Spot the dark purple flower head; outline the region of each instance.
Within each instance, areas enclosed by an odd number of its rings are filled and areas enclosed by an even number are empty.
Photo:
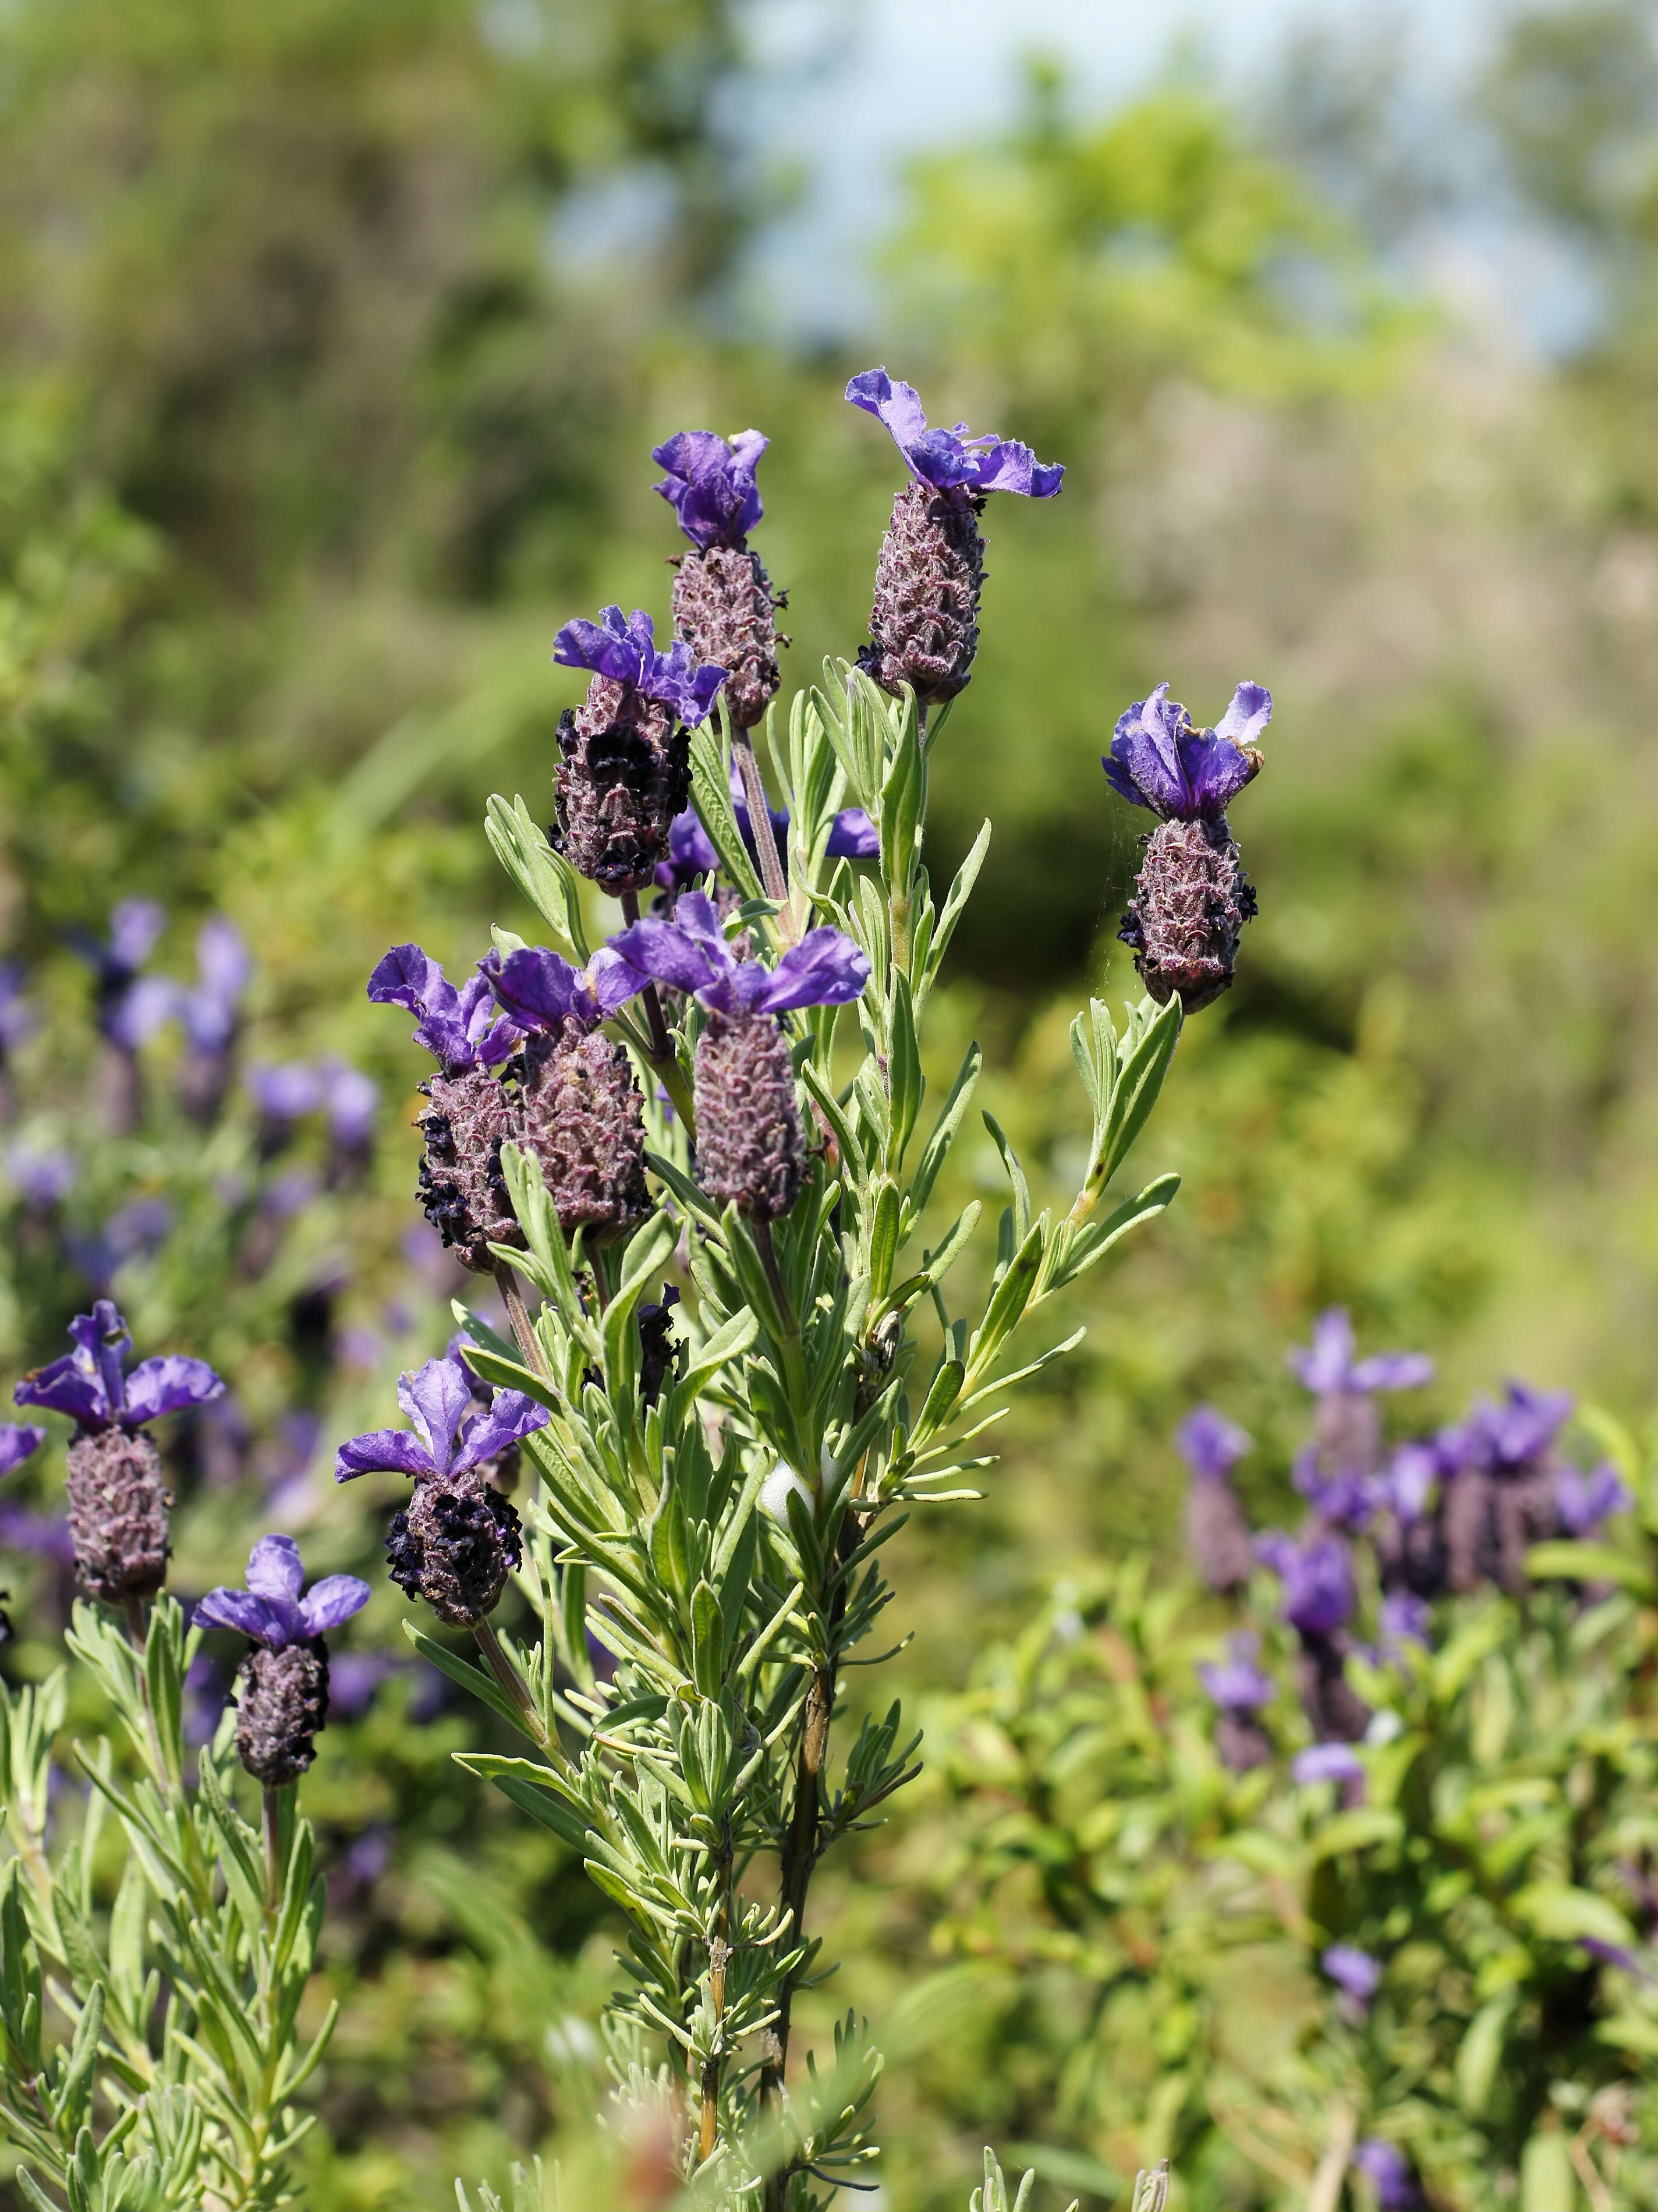
[[[1380,1961],[1355,1947],[1345,1943],[1334,1943],[1326,1949],[1320,1959],[1323,1971],[1356,2007],[1366,2009],[1379,1987],[1383,1972]]]
[[[240,1632],[255,1644],[272,1651],[325,1635],[367,1605],[371,1594],[367,1583],[350,1575],[335,1575],[323,1578],[301,1599],[303,1571],[298,1546],[291,1537],[276,1534],[258,1539],[250,1554],[245,1590],[219,1587],[205,1595],[196,1608],[195,1620]]]
[[[1272,697],[1263,687],[1248,682],[1239,686],[1221,722],[1213,729],[1197,729],[1182,704],[1169,701],[1166,682],[1146,699],[1133,703],[1117,722],[1109,753],[1102,762],[1112,788],[1132,805],[1145,807],[1166,820],[1219,819],[1229,804],[1258,772],[1260,763],[1254,742],[1271,716]]]
[[[717,545],[742,550],[748,532],[761,520],[763,510],[754,473],[769,441],[751,428],[736,434],[730,442],[709,431],[681,432],[653,450],[652,459],[668,473],[654,488],[675,507],[683,532],[702,551]]]
[[[33,1210],[43,1211],[59,1202],[72,1187],[77,1176],[74,1158],[62,1147],[39,1147],[21,1142],[8,1146],[4,1158],[7,1171],[24,1204]]]
[[[603,947],[583,972],[549,949],[524,946],[502,959],[494,953],[483,963],[483,971],[497,1001],[521,1032],[553,1033],[572,1020],[583,1033],[592,1030],[642,988],[642,981],[620,956]]]
[[[1306,1786],[1333,1781],[1345,1784],[1363,1780],[1364,1766],[1351,1745],[1342,1741],[1328,1741],[1308,1747],[1296,1755],[1291,1763],[1291,1778],[1299,1785]]]
[[[1293,1463],[1291,1478],[1296,1490],[1308,1500],[1321,1520],[1333,1526],[1359,1532],[1368,1527],[1378,1506],[1386,1502],[1386,1486],[1381,1479],[1357,1469],[1339,1468],[1327,1474],[1324,1468],[1324,1455],[1315,1443],[1299,1450]]]
[[[0,1424],[0,1478],[9,1474],[26,1462],[46,1439],[46,1430],[36,1425]]]
[[[21,963],[9,960],[0,963],[0,1058],[25,1040],[35,1026],[35,1016],[26,998],[27,974]]]
[[[1441,1433],[1438,1442],[1448,1471],[1467,1472],[1477,1469],[1496,1474],[1510,1473],[1530,1465],[1551,1449],[1574,1408],[1570,1394],[1542,1392],[1516,1380],[1507,1382],[1502,1401],[1479,1401],[1464,1422]]]
[[[1235,1463],[1252,1448],[1254,1439],[1212,1406],[1203,1405],[1188,1415],[1175,1434],[1175,1446],[1195,1479],[1224,1480]]]
[[[1351,1557],[1345,1544],[1335,1536],[1318,1536],[1303,1546],[1279,1532],[1268,1532],[1256,1540],[1256,1554],[1281,1579],[1284,1586],[1284,1619],[1308,1636],[1328,1637],[1349,1621],[1357,1602]]]
[[[126,1323],[111,1301],[100,1299],[90,1316],[77,1316],[69,1327],[76,1351],[25,1376],[14,1389],[14,1401],[67,1413],[85,1430],[100,1431],[117,1426],[131,1432],[162,1416],[206,1403],[223,1392],[224,1382],[201,1360],[180,1355],[152,1356],[124,1376],[123,1355],[131,1344]]]
[[[1611,1463],[1603,1462],[1587,1474],[1571,1466],[1562,1467],[1556,1479],[1556,1501],[1561,1523],[1570,1537],[1582,1540],[1598,1534],[1603,1522],[1612,1515],[1628,1510],[1636,1500]]]
[[[1418,2212],[1424,2202],[1408,2159],[1397,2145],[1381,2137],[1368,2137],[1358,2144],[1353,2156],[1354,2167],[1367,2178],[1375,2193],[1379,2212]]]
[[[553,659],[561,665],[586,671],[632,688],[644,696],[667,705],[688,728],[703,721],[727,672],[714,664],[695,665],[689,647],[676,639],[665,654],[655,650],[653,618],[641,609],[624,619],[619,605],[603,609],[598,623],[579,618],[568,623],[556,634]]]
[[[869,961],[850,939],[828,925],[811,931],[770,969],[754,960],[738,960],[725,939],[717,909],[705,895],[691,891],[679,897],[672,921],[647,916],[611,939],[610,947],[644,980],[653,979],[696,997],[705,1009],[730,1015],[778,1014],[810,1006],[848,1003],[859,996],[870,972]]]
[[[197,984],[179,994],[178,1006],[189,1041],[198,1051],[224,1052],[234,1032],[240,998],[252,973],[252,962],[244,939],[228,917],[215,914],[203,921],[197,939]]]
[[[489,977],[481,968],[459,991],[446,979],[442,968],[415,944],[395,947],[380,962],[368,981],[367,995],[374,1003],[398,1005],[422,1017],[412,1038],[436,1057],[446,1073],[455,1075],[479,1066],[495,1066],[510,1056],[522,1034],[510,1019],[498,1018]]]
[[[480,1410],[474,1397],[475,1377],[459,1357],[430,1360],[415,1372],[403,1374],[398,1382],[398,1401],[415,1430],[384,1430],[359,1436],[338,1448],[335,1479],[344,1482],[365,1473],[387,1471],[438,1480],[471,1470],[548,1423],[549,1413],[523,1393],[497,1389],[488,1408]]]
[[[1248,1632],[1239,1632],[1230,1638],[1228,1659],[1221,1662],[1200,1662],[1196,1671],[1206,1692],[1215,1705],[1223,1710],[1245,1713],[1253,1712],[1272,1700],[1277,1688],[1272,1678],[1254,1663],[1259,1647],[1259,1638]]]
[[[1060,490],[1065,467],[1039,464],[1029,447],[990,434],[973,435],[963,422],[949,430],[928,428],[918,392],[906,382],[892,380],[884,367],[853,376],[845,390],[847,402],[879,419],[890,432],[913,477],[942,492],[961,489],[974,495],[999,490],[1039,498],[1051,497]]]
[[[166,925],[166,909],[155,901],[137,897],[120,902],[111,913],[109,938],[104,942],[79,929],[70,934],[71,947],[94,970],[99,1026],[111,1041],[128,1050],[144,1042],[178,1011],[178,987],[167,979],[143,975],[142,969]]]
[[[1397,1352],[1378,1355],[1359,1361],[1354,1360],[1355,1340],[1348,1314],[1344,1308],[1332,1308],[1315,1319],[1311,1347],[1291,1351],[1287,1363],[1307,1389],[1321,1395],[1417,1388],[1431,1379],[1434,1370],[1432,1360],[1423,1354]]]

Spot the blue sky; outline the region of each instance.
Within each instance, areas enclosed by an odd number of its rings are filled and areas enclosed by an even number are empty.
[[[803,173],[807,183],[802,210],[782,226],[761,259],[762,287],[780,320],[798,329],[835,325],[864,293],[860,270],[894,207],[897,172],[907,152],[941,144],[960,130],[979,134],[1008,118],[1018,94],[1020,57],[1037,51],[1062,59],[1083,101],[1106,109],[1157,77],[1181,49],[1196,55],[1219,82],[1245,99],[1296,31],[1307,27],[1367,33],[1395,21],[1401,26],[1424,91],[1449,94],[1474,67],[1512,0],[754,0],[750,13],[751,50],[766,92],[746,117],[762,158]]]

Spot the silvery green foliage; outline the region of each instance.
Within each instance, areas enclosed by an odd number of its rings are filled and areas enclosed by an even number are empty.
[[[981,2188],[975,2188],[969,2199],[969,2212],[1031,2212],[1030,2200],[1036,2177],[1034,2169],[1024,2173],[1014,2195],[1010,2198],[1006,2178],[994,2152],[987,2147],[984,2154],[984,2181]],[[1162,2212],[1162,2200],[1142,2209],[1139,2187],[1137,2183],[1133,2212]],[[1069,2212],[1078,2212],[1078,2203],[1073,2201]],[[1142,2174],[1140,2183],[1149,2179]]]
[[[276,1882],[269,1903],[266,1845],[231,1803],[233,1710],[188,1782],[181,1726],[181,1683],[199,1642],[170,1598],[155,1606],[142,1655],[108,1615],[77,1604],[70,1648],[100,1685],[125,1741],[74,1747],[88,1791],[80,1832],[58,1854],[48,1850],[47,1790],[55,1741],[64,1725],[69,1680],[62,1668],[37,1688],[0,1689],[0,1767],[7,1802],[0,1886],[0,2124],[26,2161],[17,2179],[26,2203],[43,2212],[168,2212],[203,2206],[256,2212],[288,2199],[288,2154],[311,2124],[292,2101],[319,2063],[333,2027],[333,2008],[307,2048],[296,2036],[297,2012],[313,1965],[324,1900],[308,1825],[295,1816],[293,1790],[282,1790],[273,1837]]]
[[[531,1740],[532,1755],[465,1761],[582,1853],[594,1883],[627,1914],[630,1943],[604,2033],[624,2104],[667,2074],[678,2111],[683,2173],[699,2202],[759,2212],[806,2212],[865,2166],[881,2058],[865,2025],[848,2011],[827,2052],[785,2076],[793,1991],[825,1972],[806,1908],[811,1870],[837,1840],[872,1823],[917,1769],[918,1739],[894,1701],[841,1747],[831,1736],[846,1666],[878,1663],[866,1647],[891,1596],[884,1549],[916,1507],[979,1494],[962,1481],[992,1464],[975,1441],[1005,1407],[1005,1393],[1078,1342],[1046,1343],[1006,1373],[1014,1333],[1174,1194],[1173,1176],[1109,1206],[1109,1187],[1155,1102],[1181,1030],[1181,1006],[1142,1001],[1121,1030],[1096,1000],[1072,1029],[1093,1133],[1082,1189],[1066,1214],[1035,1213],[1020,1162],[988,1115],[1010,1194],[963,1310],[950,1278],[980,1224],[979,1200],[922,1242],[922,1217],[969,1111],[981,1060],[975,1043],[940,1102],[929,1103],[920,1040],[929,996],[989,843],[988,823],[939,905],[922,859],[930,764],[946,719],[890,699],[859,672],[835,665],[769,736],[790,820],[788,908],[766,902],[731,806],[728,747],[710,725],[692,736],[695,805],[741,903],[727,924],[774,952],[823,921],[853,938],[872,969],[856,1011],[817,1006],[795,1018],[792,1053],[817,1144],[807,1187],[766,1243],[736,1210],[718,1211],[695,1182],[685,1127],[701,1010],[688,1003],[670,1057],[657,1057],[635,1012],[613,1021],[644,1076],[659,1206],[623,1245],[567,1245],[534,1164],[509,1145],[501,1160],[527,1250],[498,1250],[541,1294],[532,1341],[509,1345],[460,1307],[478,1374],[547,1405],[551,1421],[524,1443],[541,1486],[527,1503],[521,1583],[539,1633],[507,1654],[528,1685],[528,1711],[486,1673],[412,1630],[417,1646]],[[491,802],[490,842],[562,949],[586,958],[575,885],[519,802]],[[639,1310],[676,1266],[689,1280],[675,1357],[653,1404],[641,1397]],[[825,857],[836,809],[861,805],[880,828],[881,860],[864,872]],[[594,1670],[590,1638],[615,1660],[612,1680]],[[678,1111],[657,1113],[659,1083]]]

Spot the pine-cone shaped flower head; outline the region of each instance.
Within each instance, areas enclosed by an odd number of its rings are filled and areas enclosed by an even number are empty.
[[[1174,1440],[1193,1477],[1187,1495],[1185,1522],[1188,1552],[1206,1588],[1224,1594],[1247,1583],[1254,1563],[1252,1538],[1241,1508],[1229,1482],[1231,1468],[1251,1447],[1252,1438],[1211,1407],[1199,1407],[1181,1425]]]
[[[1059,493],[1065,469],[1038,464],[1029,448],[1016,441],[970,434],[963,422],[951,430],[928,428],[917,392],[880,368],[854,375],[845,391],[848,402],[880,419],[893,437],[913,480],[897,496],[878,565],[869,644],[860,662],[883,687],[896,694],[908,683],[923,703],[941,703],[965,688],[976,650],[984,546],[976,520],[987,494],[999,490],[1044,499]]]
[[[787,1043],[776,1017],[810,1005],[847,1003],[859,996],[869,975],[869,962],[851,941],[830,927],[811,931],[773,968],[737,957],[723,933],[718,910],[705,895],[691,892],[679,897],[672,921],[648,916],[612,939],[610,948],[638,974],[695,997],[712,1017],[695,1048],[695,1080],[698,1176],[710,1194],[758,1219],[776,1219],[793,1204],[805,1176],[805,1146]]]
[[[1527,1587],[1523,1557],[1531,1546],[1557,1533],[1558,1514],[1558,1487],[1561,1465],[1557,1440],[1574,1407],[1570,1395],[1539,1391],[1522,1382],[1510,1381],[1500,1402],[1479,1401],[1463,1423],[1441,1431],[1436,1443],[1445,1475],[1442,1518],[1450,1588],[1464,1594],[1489,1581],[1513,1595]]]
[[[580,708],[566,711],[558,726],[562,759],[556,771],[555,843],[578,871],[616,896],[649,884],[668,852],[671,825],[687,804],[689,790],[688,729],[702,721],[726,673],[720,665],[695,665],[689,646],[677,640],[665,654],[656,652],[651,617],[641,610],[624,620],[619,607],[604,609],[599,622],[574,621],[558,632],[554,657],[560,664],[592,671],[588,697]]]
[[[584,974],[545,948],[525,947],[487,967],[498,1000],[528,1036],[522,1052],[511,1066],[515,1088],[512,1135],[537,1158],[566,1236],[583,1228],[600,1242],[626,1232],[650,1211],[645,1178],[643,1104],[625,1048],[595,1032],[598,1024],[642,986],[631,968],[613,952],[602,949]]]
[[[1119,936],[1134,950],[1136,966],[1149,992],[1161,1003],[1177,994],[1187,1013],[1210,1004],[1231,985],[1241,928],[1257,909],[1226,819],[1226,805],[1259,771],[1260,758],[1254,743],[1272,712],[1270,694],[1254,684],[1240,684],[1221,722],[1212,730],[1196,728],[1183,706],[1169,700],[1166,683],[1121,716],[1104,765],[1108,781],[1120,796],[1160,816],[1160,826],[1145,840],[1145,854]]]
[[[1345,1654],[1340,1642],[1334,1636],[1301,1632],[1298,1670],[1303,1706],[1315,1737],[1321,1741],[1357,1742],[1363,1740],[1372,1717],[1371,1710],[1349,1683],[1345,1674]]]
[[[496,1390],[488,1408],[477,1407],[471,1372],[459,1358],[446,1357],[400,1378],[398,1395],[415,1428],[368,1432],[338,1448],[336,1478],[343,1482],[370,1471],[397,1471],[416,1477],[416,1492],[408,1507],[396,1516],[386,1543],[392,1578],[412,1595],[422,1595],[451,1625],[471,1626],[493,1607],[520,1555],[518,1517],[510,1504],[489,1487],[484,1470],[510,1446],[547,1424],[549,1413],[521,1392]]]
[[[442,968],[415,944],[396,947],[380,962],[367,984],[371,1001],[401,1006],[421,1017],[413,1038],[435,1056],[440,1069],[421,1087],[431,1103],[417,1121],[426,1141],[416,1187],[422,1206],[447,1246],[474,1271],[489,1273],[496,1264],[488,1248],[491,1243],[516,1245],[522,1242],[500,1168],[501,1144],[513,1133],[510,1103],[497,1073],[519,1047],[524,1032],[497,1008],[484,963],[459,990],[446,979]]]
[[[182,1355],[155,1356],[124,1372],[124,1355],[131,1344],[126,1324],[112,1302],[104,1298],[70,1323],[73,1352],[24,1377],[15,1388],[15,1401],[68,1414],[77,1425],[68,1453],[67,1498],[78,1582],[87,1595],[115,1606],[161,1588],[170,1549],[168,1512],[173,1502],[159,1455],[142,1429],[153,1419],[208,1403],[222,1394],[224,1383],[204,1362]]]
[[[345,1574],[324,1577],[302,1596],[303,1571],[298,1547],[291,1537],[273,1534],[258,1540],[251,1552],[246,1589],[216,1588],[196,1607],[196,1621],[235,1631],[247,1637],[250,1647],[239,1668],[236,1747],[245,1768],[267,1788],[282,1787],[297,1780],[313,1761],[313,1736],[325,1724],[328,1705],[328,1666],[325,1635],[350,1618],[369,1601],[368,1584]]]
[[[1394,1352],[1356,1360],[1354,1334],[1346,1310],[1336,1307],[1317,1316],[1312,1346],[1291,1352],[1287,1364],[1316,1399],[1312,1441],[1297,1455],[1293,1471],[1294,1483],[1324,1522],[1357,1530],[1367,1528],[1378,1510],[1394,1503],[1390,1476],[1383,1472],[1384,1446],[1377,1393],[1418,1387],[1432,1378],[1434,1363],[1424,1355]]]

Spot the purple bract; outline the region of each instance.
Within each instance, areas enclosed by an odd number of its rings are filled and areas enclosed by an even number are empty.
[[[448,1074],[457,1074],[478,1066],[494,1066],[511,1056],[522,1034],[512,1020],[498,1017],[489,977],[482,971],[472,975],[459,991],[446,979],[442,967],[413,943],[393,948],[380,960],[369,980],[367,994],[374,1003],[398,1005],[422,1017],[412,1038],[435,1056]]]
[[[553,657],[560,665],[586,670],[627,686],[671,708],[683,723],[691,728],[703,721],[727,672],[714,664],[695,665],[689,647],[676,639],[665,653],[655,650],[653,618],[642,609],[624,618],[618,605],[602,609],[598,623],[574,619],[557,632]]]
[[[1212,730],[1195,727],[1185,707],[1169,699],[1166,682],[1144,700],[1133,702],[1117,721],[1110,751],[1102,763],[1112,788],[1132,805],[1145,807],[1164,819],[1219,818],[1232,799],[1254,777],[1261,763],[1254,743],[1272,713],[1270,692],[1253,683],[1240,684],[1221,722]]]
[[[1256,1540],[1256,1554],[1284,1582],[1284,1619],[1307,1636],[1329,1636],[1345,1624],[1353,1613],[1357,1601],[1351,1557],[1345,1543],[1334,1536],[1316,1537],[1303,1546],[1278,1532],[1267,1532]]]
[[[1351,1745],[1339,1741],[1310,1746],[1297,1754],[1291,1763],[1291,1777],[1297,1784],[1309,1785],[1328,1782],[1350,1783],[1363,1780],[1364,1773],[1363,1765]]]
[[[1342,1942],[1330,1945],[1321,1955],[1320,1963],[1327,1975],[1341,1989],[1345,1995],[1360,2006],[1368,2006],[1382,1981],[1382,1969],[1380,1961],[1356,1947]]]
[[[1194,1478],[1224,1480],[1233,1466],[1253,1447],[1253,1438],[1210,1405],[1195,1407],[1177,1429],[1173,1442]]]
[[[36,1425],[0,1424],[0,1477],[9,1474],[26,1462],[46,1439],[46,1430]]]
[[[338,1448],[335,1479],[342,1482],[367,1473],[385,1471],[435,1479],[462,1474],[495,1457],[511,1444],[548,1424],[550,1413],[524,1393],[497,1389],[488,1408],[480,1412],[474,1396],[475,1377],[458,1357],[430,1360],[415,1372],[403,1374],[398,1382],[398,1401],[415,1430],[381,1430],[358,1436]]]
[[[5,1148],[5,1170],[26,1205],[41,1211],[59,1202],[74,1185],[77,1170],[73,1156],[61,1147],[37,1147],[21,1141]]]
[[[652,459],[668,473],[654,488],[675,507],[682,532],[703,551],[717,545],[742,550],[747,533],[761,520],[763,510],[754,473],[770,441],[751,428],[727,441],[708,430],[681,432],[653,450]]]
[[[288,1535],[272,1534],[258,1540],[249,1557],[246,1589],[216,1588],[202,1599],[193,1616],[197,1621],[239,1632],[270,1651],[323,1636],[340,1626],[367,1603],[371,1592],[366,1581],[343,1573],[322,1578],[302,1599],[303,1571],[298,1545]]]
[[[1432,1379],[1434,1363],[1426,1355],[1399,1352],[1377,1355],[1360,1361],[1354,1360],[1355,1340],[1349,1316],[1344,1308],[1333,1308],[1320,1315],[1315,1322],[1312,1346],[1290,1352],[1287,1363],[1306,1389],[1318,1395],[1399,1389],[1418,1387]]]
[[[9,960],[0,963],[0,1057],[26,1039],[35,1025],[35,1017],[25,997],[27,974],[21,963]]]
[[[1380,2137],[1368,2137],[1358,2144],[1353,2154],[1353,2166],[1368,2178],[1375,2192],[1379,2212],[1417,2212],[1424,2203],[1407,2157],[1397,2145]]]
[[[76,1351],[25,1376],[14,1389],[15,1403],[39,1407],[71,1416],[83,1429],[102,1431],[117,1425],[131,1432],[154,1419],[207,1402],[222,1394],[224,1383],[203,1361],[179,1354],[147,1358],[125,1376],[121,1359],[131,1343],[126,1323],[111,1301],[100,1298],[90,1316],[78,1316],[69,1326]]]
[[[177,993],[177,1007],[191,1044],[203,1052],[222,1052],[234,1033],[240,1000],[252,972],[252,958],[242,935],[227,916],[216,914],[203,922],[197,942],[198,981],[194,988]]]
[[[1438,1442],[1448,1465],[1461,1472],[1479,1468],[1491,1472],[1510,1471],[1528,1465],[1550,1449],[1574,1409],[1570,1394],[1542,1392],[1518,1381],[1509,1382],[1500,1404],[1486,1401],[1477,1403],[1463,1424],[1441,1433]]]
[[[595,953],[586,970],[579,970],[548,948],[522,947],[504,958],[492,953],[482,968],[497,1001],[521,1031],[552,1032],[571,1019],[584,1031],[591,1031],[643,987],[626,961],[606,947]]]
[[[1218,1708],[1240,1712],[1251,1712],[1269,1703],[1277,1692],[1273,1680],[1254,1663],[1259,1647],[1259,1638],[1248,1632],[1239,1632],[1230,1638],[1228,1659],[1220,1662],[1200,1662],[1196,1671],[1206,1692]]]
[[[1636,1499],[1612,1465],[1603,1462],[1587,1474],[1570,1466],[1561,1468],[1556,1481],[1556,1502],[1561,1522],[1570,1535],[1580,1540],[1597,1534],[1603,1522],[1612,1515],[1630,1510]]]
[[[1042,465],[1025,445],[989,434],[973,435],[963,422],[949,430],[928,428],[918,393],[908,382],[892,380],[884,367],[853,376],[846,388],[847,401],[879,419],[890,432],[914,477],[944,492],[961,489],[974,495],[997,490],[1039,498],[1051,497],[1060,490],[1064,465]]]
[[[738,960],[725,939],[716,908],[705,895],[691,891],[679,897],[672,921],[647,916],[612,939],[610,946],[644,980],[653,980],[695,996],[706,1009],[727,1014],[777,1014],[813,1005],[848,1003],[859,996],[871,970],[867,958],[847,937],[828,925],[811,931],[769,970],[756,960]]]

